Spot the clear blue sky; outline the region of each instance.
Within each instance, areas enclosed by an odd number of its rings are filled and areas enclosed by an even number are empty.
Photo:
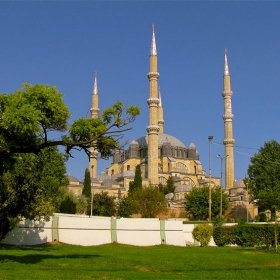
[[[148,123],[148,107],[146,102],[149,91],[147,75],[149,68],[149,54],[153,24],[155,23],[160,77],[159,82],[163,99],[165,126],[165,133],[175,136],[188,146],[192,140],[197,147],[204,168],[208,175],[209,163],[209,153],[208,136],[213,134],[212,157],[213,176],[220,176],[220,160],[216,157],[217,153],[224,155],[224,147],[221,143],[224,137],[223,108],[223,99],[221,95],[223,84],[224,48],[227,48],[233,93],[232,104],[234,117],[233,124],[235,142],[235,178],[240,179],[245,176],[251,156],[267,141],[274,139],[280,142],[280,112],[279,108],[280,82],[280,2],[276,1],[202,1],[198,2],[190,1],[34,1],[0,2],[0,77],[1,93],[10,93],[19,88],[23,82],[53,84],[65,95],[64,99],[72,115],[70,122],[77,118],[89,116],[94,74],[98,70],[99,103],[101,111],[118,100],[141,106],[142,114],[133,125],[133,130],[124,136],[131,141],[145,134]],[[75,158],[67,163],[67,172],[82,180],[88,164],[87,158],[84,154],[74,153]],[[98,174],[109,165],[110,161],[99,163]]]

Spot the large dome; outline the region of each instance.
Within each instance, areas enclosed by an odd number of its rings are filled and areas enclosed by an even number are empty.
[[[158,143],[159,147],[163,145],[163,143],[171,143],[169,144],[173,147],[177,147],[186,148],[186,146],[178,139],[173,136],[166,134],[159,134],[158,137]],[[143,147],[148,146],[148,135],[147,135],[140,137],[137,141],[139,145],[139,147]]]

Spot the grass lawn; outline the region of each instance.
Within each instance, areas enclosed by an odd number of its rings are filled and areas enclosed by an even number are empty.
[[[85,247],[62,244],[49,244],[38,246],[12,246],[0,245],[0,279],[47,279],[51,280],[56,279],[167,279],[239,279],[280,279],[280,253],[271,252],[253,249],[206,247],[202,248],[196,247],[155,246],[151,247],[137,247],[118,244],[113,244],[91,247]]]

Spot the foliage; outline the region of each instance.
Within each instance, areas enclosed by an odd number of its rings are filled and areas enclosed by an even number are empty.
[[[64,174],[66,170],[64,162],[68,158],[59,154],[56,150],[58,146],[64,147],[66,154],[71,156],[72,150],[83,150],[89,157],[92,150],[98,150],[100,158],[107,158],[112,155],[115,148],[119,148],[119,142],[124,132],[131,129],[126,126],[133,122],[140,113],[139,107],[135,106],[127,107],[121,102],[117,102],[103,112],[98,119],[88,119],[82,118],[74,121],[69,130],[68,120],[71,115],[63,101],[63,94],[58,91],[55,86],[41,84],[35,85],[26,82],[21,89],[17,90],[12,94],[0,94],[0,182],[1,186],[0,193],[0,222],[1,226],[0,241],[11,228],[12,221],[21,215],[31,219],[38,215],[50,215],[55,209],[59,209],[59,199],[54,196],[58,188],[66,183]],[[54,161],[55,155],[58,160]]]
[[[214,227],[214,231],[213,236],[215,242],[217,246],[224,246],[230,244],[235,244],[242,247],[252,247],[269,248],[276,245],[279,241],[279,228],[277,224],[242,224],[244,225],[224,226],[218,227]]]
[[[107,192],[100,192],[102,193],[97,193],[93,195],[92,204],[92,212],[93,216],[108,216],[108,217],[112,216],[116,214],[116,206],[114,201],[114,197],[110,196],[109,196]],[[90,214],[91,212],[91,206],[89,203],[87,210],[87,214]]]
[[[136,166],[134,181],[129,182],[129,192],[132,192],[137,189],[142,188],[142,181],[141,170],[141,166],[139,165]]]
[[[118,216],[125,217],[131,217],[132,213],[133,215],[133,209],[136,207],[133,207],[133,201],[131,196],[128,196],[121,198],[120,202],[118,206]]]
[[[224,219],[222,217],[218,216],[212,219],[212,223],[214,227],[218,226],[222,226],[224,222]]]
[[[233,243],[232,230],[233,232],[233,226],[215,226],[213,229],[213,237],[214,241],[217,246],[222,247]]]
[[[251,197],[251,202],[257,205],[260,211],[270,210],[272,215],[272,219],[274,219],[276,211],[280,209],[280,145],[276,140],[272,140],[263,144],[265,145],[259,149],[259,153],[254,155],[251,159],[251,163],[248,168],[248,177],[249,175],[248,185],[249,193]]]
[[[195,227],[192,232],[193,238],[200,242],[201,246],[202,247],[207,246],[209,243],[213,234],[213,228],[211,225],[205,224],[200,224]]]
[[[76,214],[77,209],[76,204],[74,200],[74,199],[69,196],[68,196],[62,201],[59,209],[61,213],[74,214]]]
[[[90,173],[88,169],[86,169],[85,172],[83,185],[83,189],[82,193],[85,197],[90,198],[91,196],[91,182]]]
[[[190,192],[186,194],[186,210],[188,214],[192,215],[195,219],[199,219],[206,220],[209,215],[209,185],[199,187],[194,187]],[[221,189],[219,186],[212,188],[211,193],[212,198],[211,209],[212,217],[219,215],[220,211],[220,195]],[[227,196],[223,189],[222,200],[222,212],[223,214],[227,211],[229,204]]]
[[[174,193],[175,188],[174,181],[172,176],[169,176],[168,180],[167,178],[167,182],[166,186],[164,186],[160,183],[158,187],[159,187],[159,190],[165,194],[165,195],[169,193]]]
[[[132,203],[131,201],[133,213],[137,213],[142,215],[141,216],[144,218],[153,218],[160,214],[165,214],[167,211],[167,202],[163,193],[161,193],[157,187],[149,186],[150,187],[138,188],[136,189],[130,194],[129,195],[132,201]]]
[[[2,226],[0,234],[0,240],[5,236],[15,223],[13,222],[22,216],[32,219],[37,216],[50,216],[55,210],[59,208],[59,198],[57,195],[60,186],[68,186],[68,180],[65,175],[66,171],[65,165],[66,157],[58,151],[56,147],[49,147],[36,154],[16,154],[12,157],[14,162],[11,169],[0,174],[1,187],[0,190],[0,223]]]

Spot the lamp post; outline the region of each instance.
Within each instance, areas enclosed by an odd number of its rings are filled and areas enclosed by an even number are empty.
[[[223,171],[222,173],[223,169],[223,161],[228,155],[222,157],[219,153],[216,157],[219,158],[220,158],[221,162],[220,181],[220,218],[222,218],[222,192],[223,182],[222,177]]]
[[[91,182],[91,216],[92,218],[92,214],[93,202],[93,193],[92,186],[93,188],[92,184],[93,172],[94,165],[92,165],[91,168],[91,174],[90,178]]]
[[[209,144],[209,222],[211,222],[211,209],[212,199],[211,195],[212,197],[211,188],[211,177],[212,173],[211,166],[211,149],[213,136],[208,136]]]

